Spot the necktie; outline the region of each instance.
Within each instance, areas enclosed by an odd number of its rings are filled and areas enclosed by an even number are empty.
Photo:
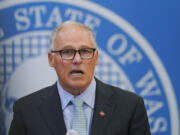
[[[87,135],[86,126],[86,120],[85,115],[83,109],[83,101],[80,99],[76,97],[75,96],[72,100],[72,102],[74,105],[74,113],[72,123],[72,129],[78,132],[79,134],[80,135]]]

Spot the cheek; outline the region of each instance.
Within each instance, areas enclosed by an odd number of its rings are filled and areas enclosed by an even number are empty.
[[[58,61],[57,63],[56,61],[56,72],[57,70],[58,74],[63,75],[67,72],[68,72],[68,67],[69,67],[67,63],[62,61]]]
[[[68,65],[67,61],[60,60],[60,58],[57,58],[55,59],[56,67],[62,68],[67,66],[65,65]]]
[[[93,72],[95,68],[95,66],[94,62],[91,62],[87,64],[87,68],[90,75],[91,72],[93,74],[95,72]]]

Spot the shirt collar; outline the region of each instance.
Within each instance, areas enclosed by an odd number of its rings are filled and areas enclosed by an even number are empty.
[[[93,78],[90,84],[86,90],[82,93],[80,95],[76,96],[85,102],[83,103],[85,103],[90,107],[93,109],[94,107],[95,99],[96,83],[95,79]],[[63,111],[67,106],[74,96],[75,95],[73,95],[62,88],[62,87],[59,82],[60,81],[57,81],[57,85],[58,91],[60,98]]]

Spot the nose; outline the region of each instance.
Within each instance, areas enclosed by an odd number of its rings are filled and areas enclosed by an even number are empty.
[[[73,62],[74,64],[78,64],[82,62],[82,60],[80,56],[79,52],[76,52],[75,56],[74,57]]]

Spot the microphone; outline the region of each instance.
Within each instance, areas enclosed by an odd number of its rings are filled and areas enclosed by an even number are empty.
[[[73,130],[68,130],[70,131],[67,131],[66,135],[79,135],[77,131]]]

